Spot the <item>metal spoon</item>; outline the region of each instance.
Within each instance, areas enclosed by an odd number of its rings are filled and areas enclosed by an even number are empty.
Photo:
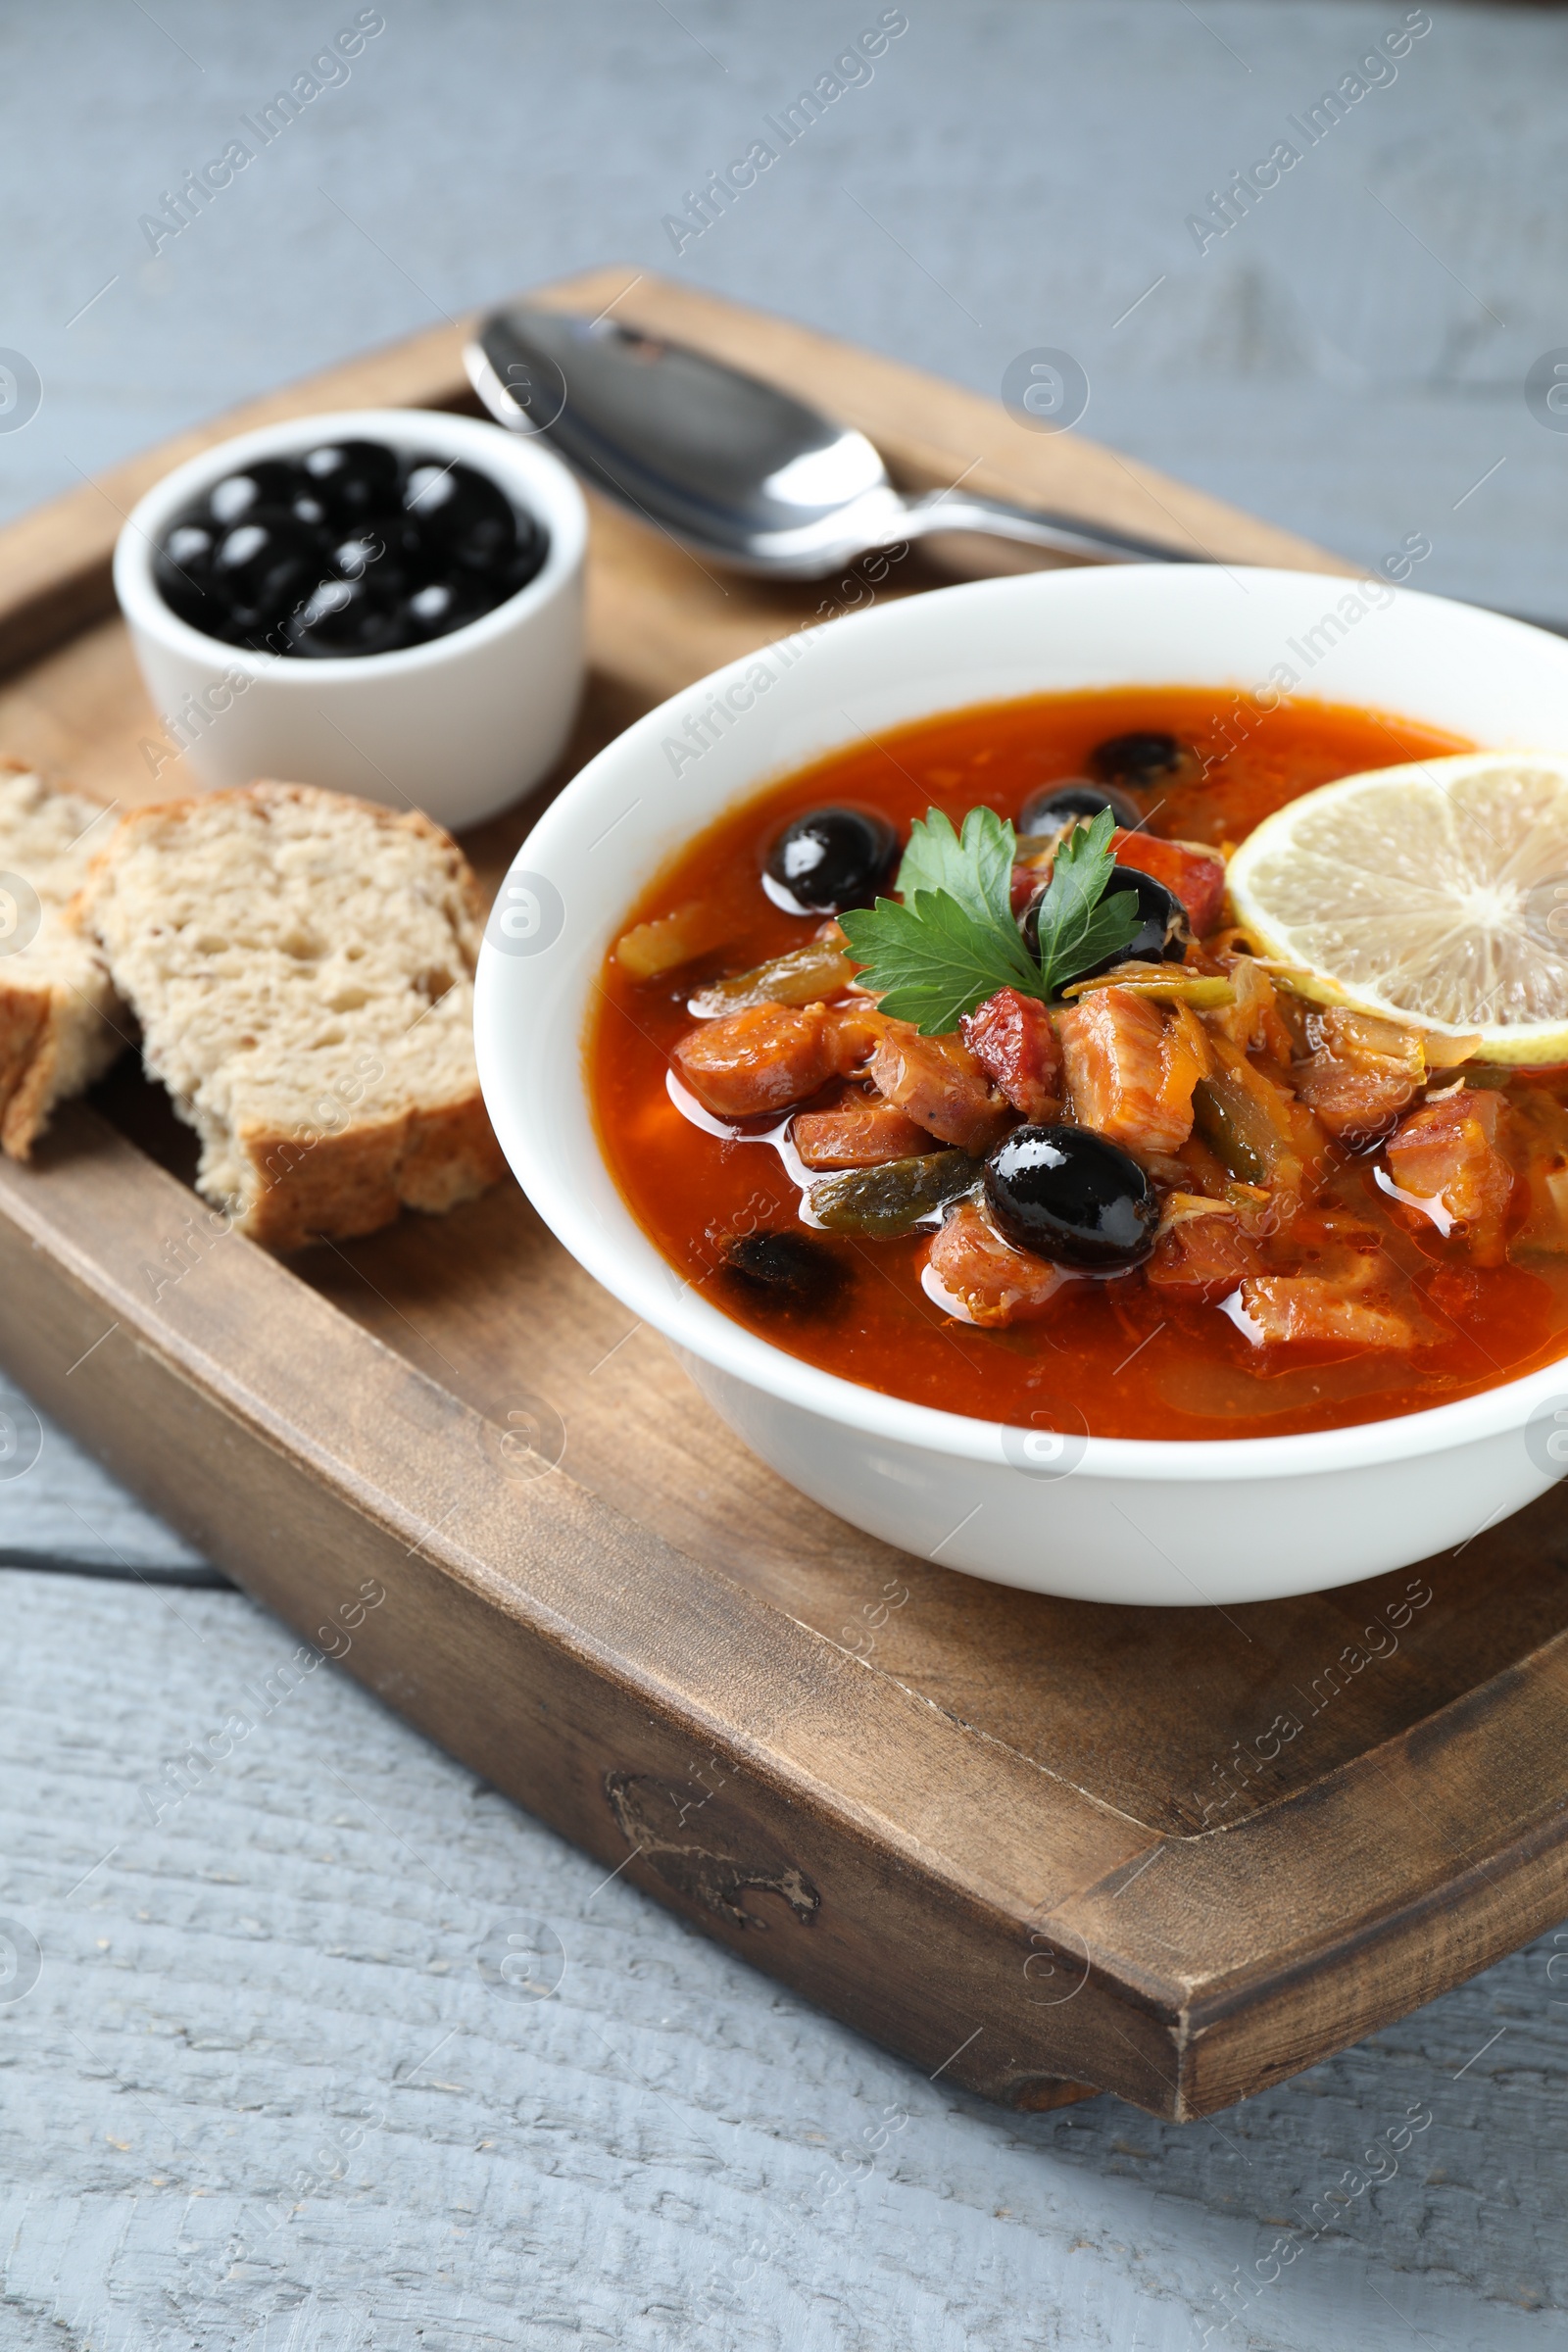
[[[562,456],[592,484],[703,556],[748,572],[797,578],[819,578],[876,548],[940,532],[978,532],[1095,563],[1186,562],[1203,559],[1100,526],[956,491],[906,498],[893,487],[873,443],[774,386],[696,352],[615,323],[521,305],[487,317],[464,354],[470,380],[493,417],[514,430],[547,432]]]

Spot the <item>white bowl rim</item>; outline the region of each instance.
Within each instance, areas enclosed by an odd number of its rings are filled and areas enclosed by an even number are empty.
[[[443,411],[409,408],[330,411],[278,420],[215,443],[161,477],[132,508],[117,538],[114,560],[115,593],[126,620],[187,659],[215,662],[295,692],[347,679],[386,678],[419,672],[527,625],[582,566],[587,541],[587,512],[580,490],[565,465],[547,449],[495,423]],[[165,604],[152,578],[152,555],[161,532],[173,515],[231,470],[249,462],[338,438],[381,439],[401,448],[446,440],[499,481],[512,468],[511,496],[536,510],[550,534],[546,561],[534,578],[498,607],[441,637],[383,654],[302,661],[280,654],[228,645],[185,623]]]
[[[559,1185],[535,1146],[533,1126],[504,1032],[502,956],[485,940],[475,984],[474,1036],[482,1091],[498,1139],[519,1184],[559,1240],[600,1284],[671,1342],[764,1395],[900,1446],[991,1464],[1005,1460],[1003,1436],[1013,1426],[916,1403],[842,1378],[775,1347],[698,1298],[640,1226],[615,1186],[635,1249],[597,1225],[568,1182]],[[1327,1430],[1237,1439],[1149,1440],[1090,1436],[1071,1475],[1144,1482],[1236,1482],[1341,1474],[1450,1450],[1523,1428],[1546,1401],[1568,1402],[1568,1355],[1477,1394],[1417,1411]],[[722,694],[757,659],[756,648],[688,685],[638,719],[587,763],[548,808],[515,855],[511,871],[549,869],[552,833],[585,781],[656,749],[682,706]],[[1086,579],[1076,568],[968,583],[927,592],[910,603],[1046,591]],[[1473,612],[1477,624],[1545,638],[1529,623],[1403,588],[1400,600]],[[835,633],[897,630],[904,601],[827,623]],[[1356,579],[1362,576],[1249,566],[1249,577],[1274,581]],[[734,808],[786,778],[793,762],[773,779],[760,774],[731,797]],[[1175,585],[1223,567],[1196,564],[1165,575]],[[580,995],[576,1009],[579,1042],[586,1038],[586,1008]]]

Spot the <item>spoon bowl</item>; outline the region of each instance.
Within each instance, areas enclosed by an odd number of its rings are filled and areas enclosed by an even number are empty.
[[[702,556],[745,572],[802,579],[822,578],[875,548],[935,533],[978,532],[1090,563],[1189,562],[1187,552],[1077,520],[954,491],[907,497],[895,489],[871,441],[777,387],[691,349],[617,323],[519,304],[486,318],[465,355],[471,382],[493,417],[515,430],[547,433],[560,453],[590,484]]]

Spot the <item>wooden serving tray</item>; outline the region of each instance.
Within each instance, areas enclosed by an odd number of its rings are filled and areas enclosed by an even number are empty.
[[[1169,2117],[1219,2110],[1430,1998],[1568,1912],[1563,1759],[1568,1722],[1568,1532],[1555,1497],[1422,1569],[1315,1597],[1225,1610],[1136,1611],[1020,1595],[891,1551],[796,1496],[716,1423],[666,1350],[566,1257],[511,1184],[460,1211],[279,1263],[239,1238],[201,1238],[187,1138],[153,1092],[122,1072],[65,1113],[31,1168],[0,1162],[0,1361],[126,1483],[308,1638],[337,1649],[328,1620],[373,1575],[388,1594],[353,1637],[347,1668],[468,1766],[727,1945],[933,2073],[1024,2109],[1105,2088]],[[111,599],[108,558],[124,510],[167,467],[221,434],[310,409],[388,403],[469,409],[457,330],[442,329],[269,398],[27,517],[0,539],[0,751],[129,805],[183,788],[178,764],[150,765],[159,737]],[[554,287],[547,298],[672,334],[776,376],[869,431],[907,485],[968,481],[1200,547],[1216,559],[1338,569],[1322,553],[1078,438],[1026,433],[991,403],[782,322],[619,269]],[[731,656],[872,595],[865,573],[799,590],[713,576],[662,539],[595,502],[589,594],[594,678],[562,780],[638,712]],[[482,873],[497,877],[536,810],[520,808],[468,841]],[[913,593],[937,576],[907,557],[875,593]]]

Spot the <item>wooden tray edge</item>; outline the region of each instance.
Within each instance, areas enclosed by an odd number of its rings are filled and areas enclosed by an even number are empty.
[[[1500,1872],[1434,1845],[1421,1889],[1347,1918],[1333,1811],[1316,1788],[1294,1809],[1292,1852],[1283,1852],[1281,1810],[1197,1840],[1154,1838],[986,1740],[994,1811],[978,1820],[963,1807],[964,1762],[982,1740],[711,1569],[691,1562],[555,1472],[513,1485],[495,1429],[251,1246],[232,1236],[161,1303],[136,1296],[135,1278],[190,1209],[189,1194],[78,1105],[35,1173],[0,1165],[0,1274],[15,1304],[0,1337],[6,1368],[176,1526],[312,1640],[341,1554],[364,1560],[417,1612],[430,1688],[412,1691],[383,1619],[347,1665],[449,1750],[612,1865],[628,1861],[606,1791],[615,1775],[670,1787],[700,1754],[738,1786],[733,1835],[747,1850],[787,1851],[832,1902],[841,1958],[830,1968],[798,1937],[765,1948],[721,1917],[678,1855],[633,1863],[638,1882],[840,2015],[928,2065],[945,2059],[977,2024],[990,2027],[953,2079],[1014,2104],[1065,2076],[1178,2117],[1233,2100],[1265,2070],[1286,2074],[1407,2006],[1402,1984],[1366,2003],[1364,1956],[1373,1939],[1403,1952],[1434,1906],[1468,1915]],[[1311,1914],[1280,1961],[1200,1987],[1176,1961],[1163,1977],[1128,1959],[1130,1942],[1161,1926],[1151,1895],[1184,1912],[1238,1877],[1250,1881],[1259,1938],[1283,1904]],[[508,1723],[474,1704],[480,1647],[504,1643],[509,1687],[526,1710],[545,1687],[573,1684],[582,1761],[559,1786],[541,1753],[510,1762]],[[868,2021],[848,1953],[892,1902],[908,1919],[921,1969],[881,1973],[880,2011]],[[1511,1862],[1507,1922],[1548,1916],[1565,1825],[1560,1811]],[[1268,2004],[1312,1972],[1313,2011],[1276,2065]],[[1485,1778],[1515,1738],[1512,1716],[1482,1711],[1467,1729],[1474,1773]],[[1083,1983],[1070,2006],[1040,2001],[1037,1987],[1082,1962]],[[252,1335],[252,1367],[242,1378],[224,1364],[236,1330]],[[791,1695],[760,1720],[747,1694],[764,1686]],[[257,1505],[233,1509],[240,1462]]]
[[[1085,437],[1024,434],[995,401],[821,334],[626,265],[607,265],[534,289],[527,298],[555,307],[605,311],[756,368],[760,352],[781,382],[800,381],[800,351],[838,379],[838,404],[849,420],[898,443],[904,471],[923,487],[941,486],[962,473],[976,490],[1047,504],[1123,526],[1223,563],[1267,564],[1342,574],[1350,566],[1311,543]],[[115,540],[130,508],[164,473],[225,437],[319,409],[401,405],[482,414],[463,368],[462,354],[477,313],[281,386],[166,439],[0,529],[0,677],[11,674],[114,608],[109,569]],[[894,401],[903,430],[891,436],[879,421]]]

